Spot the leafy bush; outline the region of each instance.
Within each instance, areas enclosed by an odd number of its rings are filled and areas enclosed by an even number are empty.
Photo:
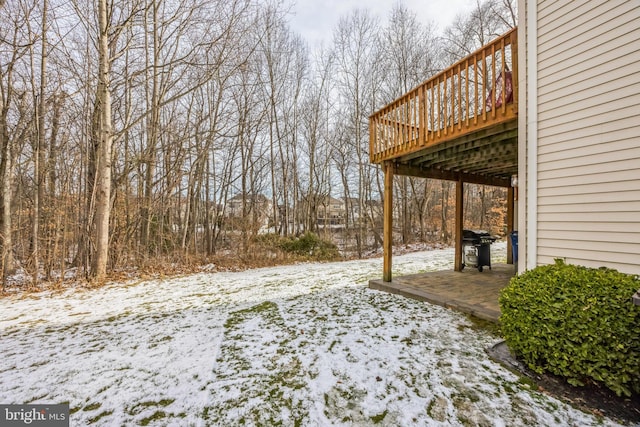
[[[633,305],[632,296],[640,287],[639,277],[604,268],[595,269],[565,264],[558,259],[554,265],[541,266],[513,278],[508,286],[501,292],[500,299],[502,332],[508,345],[530,368],[539,373],[547,372],[565,377],[572,385],[582,385],[590,379],[605,385],[619,395],[628,395],[640,392],[640,306]]]
[[[283,240],[281,244],[282,249],[286,252],[292,253],[299,256],[322,260],[329,260],[339,258],[339,252],[336,245],[331,242],[321,239],[318,235],[308,232],[303,235],[296,237]]]
[[[278,249],[287,254],[292,255],[298,258],[318,260],[334,260],[340,258],[340,254],[336,245],[330,241],[324,240],[314,233],[309,232],[297,237],[289,237],[272,234],[262,235],[257,238],[257,242],[264,246],[274,249]]]

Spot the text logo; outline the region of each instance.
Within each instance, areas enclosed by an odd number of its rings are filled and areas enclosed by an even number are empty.
[[[10,405],[0,404],[0,425],[9,427],[18,426],[49,427],[69,427],[69,404],[40,404]]]

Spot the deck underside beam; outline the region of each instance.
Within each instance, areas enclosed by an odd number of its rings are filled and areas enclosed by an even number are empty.
[[[394,174],[401,175],[452,181],[462,181],[468,183],[501,187],[508,187],[511,185],[510,178],[506,178],[472,174],[431,168],[425,168],[421,167],[395,163],[390,163]]]

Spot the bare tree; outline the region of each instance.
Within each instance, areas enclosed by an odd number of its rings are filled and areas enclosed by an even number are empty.
[[[334,34],[334,45],[336,62],[337,86],[339,92],[341,116],[337,118],[343,131],[338,149],[343,150],[351,148],[351,152],[344,151],[339,155],[345,202],[348,208],[346,217],[347,231],[353,228],[357,255],[362,256],[365,244],[364,206],[371,193],[371,168],[369,164],[368,141],[368,117],[374,106],[375,82],[370,77],[376,75],[378,51],[377,35],[379,31],[378,23],[367,11],[355,10],[351,15],[340,20]],[[351,157],[356,170],[347,170],[348,163],[344,159]],[[352,200],[350,181],[355,180],[354,198]]]
[[[0,44],[5,47],[0,53],[0,110],[0,195],[2,200],[0,222],[0,247],[1,253],[0,268],[4,285],[4,276],[13,272],[17,268],[14,254],[13,223],[12,219],[14,180],[16,171],[15,164],[22,145],[26,140],[31,128],[33,114],[28,110],[28,94],[25,87],[18,88],[16,81],[19,77],[18,69],[22,60],[29,52],[32,46],[29,35],[25,36],[22,32],[24,28],[28,27],[29,14],[23,12],[32,10],[33,6],[16,2],[8,7],[6,16],[10,18],[0,22]]]
[[[94,191],[95,197],[95,253],[92,260],[91,275],[94,280],[99,281],[103,280],[106,274],[109,246],[109,225],[111,205],[111,162],[112,158],[111,149],[113,141],[110,82],[110,62],[109,35],[111,28],[108,16],[108,9],[107,0],[98,0],[98,79],[96,94],[95,114],[96,118],[95,138],[96,144],[96,171]]]
[[[331,98],[333,61],[332,52],[325,50],[318,53],[315,63],[315,71],[307,83],[302,106],[300,126],[301,140],[307,168],[306,189],[302,189],[303,213],[301,220],[305,231],[316,231],[318,212],[321,202],[330,196],[331,192],[330,181],[331,144],[330,119],[332,112],[332,102]]]
[[[36,135],[33,143],[34,149],[34,154],[33,158],[34,166],[34,170],[35,190],[33,200],[32,241],[31,253],[33,268],[33,283],[37,285],[40,266],[40,246],[39,248],[40,233],[41,203],[44,198],[44,181],[45,161],[46,152],[45,147],[46,128],[45,128],[47,72],[47,39],[48,25],[47,21],[48,7],[48,0],[43,0],[42,11],[40,37],[41,48],[40,55],[39,78],[39,87],[37,90],[37,95],[33,97],[36,101]],[[32,84],[34,93],[36,93],[36,84],[32,77]],[[34,69],[33,77],[36,74]]]
[[[384,104],[402,95],[437,72],[437,50],[435,33],[431,24],[426,25],[418,22],[415,14],[400,4],[396,4],[392,9],[388,23],[381,34],[381,58],[386,72],[382,90]],[[418,201],[419,194],[415,191],[416,179],[402,176],[396,179],[399,183],[399,191],[395,193],[400,196],[400,219],[403,243],[408,244],[413,237],[413,214],[416,210],[415,205]]]
[[[476,0],[476,7],[468,13],[459,14],[451,25],[445,29],[443,38],[444,42],[442,49],[444,53],[443,60],[446,64],[450,64],[474,51],[511,28],[515,27],[517,14],[514,0]]]
[[[299,38],[290,32],[283,19],[283,11],[270,5],[263,10],[260,29],[262,33],[258,47],[258,53],[264,62],[262,85],[268,109],[268,141],[271,166],[271,188],[274,199],[274,215],[280,217],[279,232],[286,235],[299,227],[295,218],[298,189],[297,154],[297,124],[302,82],[307,69],[307,56],[306,47]]]

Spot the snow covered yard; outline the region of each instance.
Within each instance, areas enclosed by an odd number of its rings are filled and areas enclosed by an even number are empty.
[[[612,421],[585,414],[553,398],[532,390],[527,383],[487,358],[484,350],[498,339],[475,328],[465,316],[443,308],[367,289],[367,280],[381,275],[381,259],[337,263],[296,265],[234,273],[204,273],[173,279],[148,281],[135,284],[116,284],[94,291],[69,291],[63,294],[11,297],[0,300],[0,403],[70,403],[72,425],[208,425],[361,426],[504,425],[556,426],[618,425]],[[453,249],[406,254],[394,258],[395,275],[452,267]],[[494,256],[504,258],[505,243],[493,245]]]

